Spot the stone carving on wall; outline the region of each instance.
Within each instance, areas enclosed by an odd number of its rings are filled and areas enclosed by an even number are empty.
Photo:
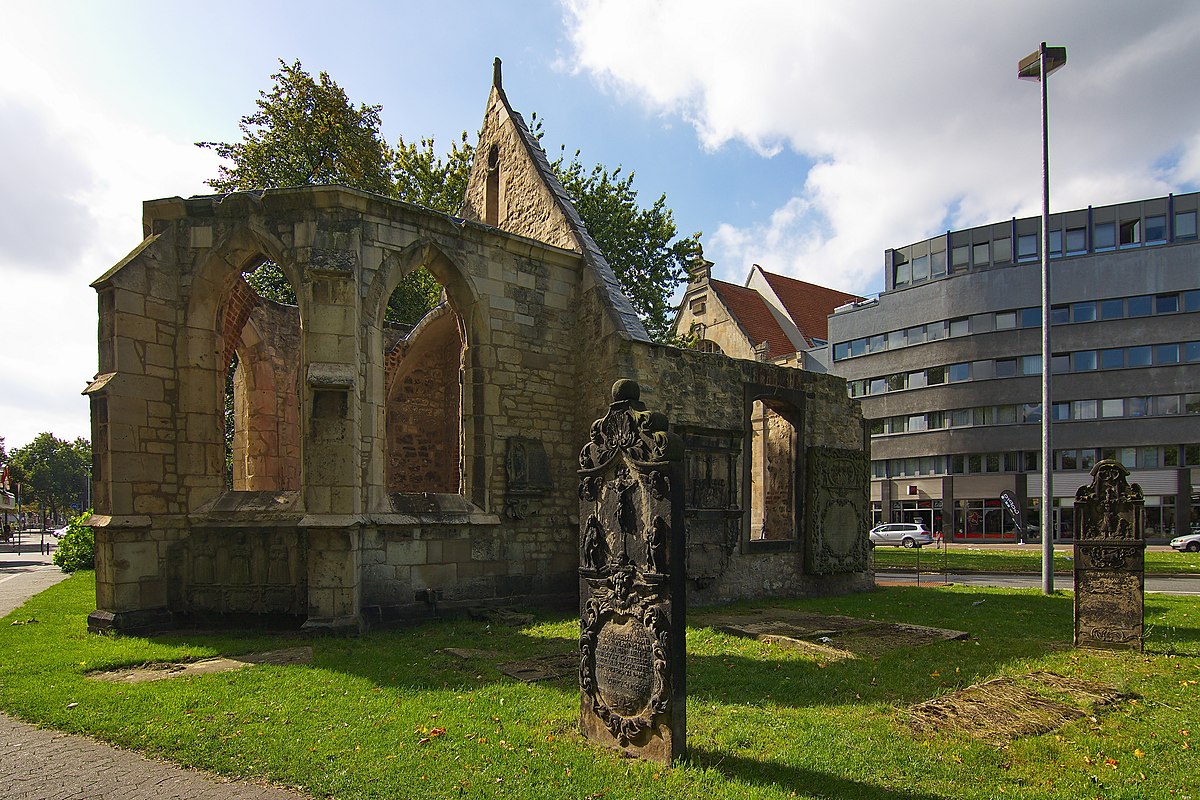
[[[535,502],[545,496],[553,485],[550,474],[548,461],[543,444],[539,439],[524,437],[510,437],[507,441],[505,462],[507,482],[505,496],[505,513],[510,519],[521,520],[536,512]]]
[[[188,538],[171,546],[166,562],[168,573],[168,608],[172,613],[188,615],[243,613],[289,616],[301,619],[307,614],[307,590],[306,559],[301,539],[294,530],[267,531],[248,529],[193,530]]]
[[[740,541],[742,530],[742,509],[740,501],[742,431],[725,431],[681,429],[680,434],[684,441],[686,478],[685,488],[686,566],[687,577],[702,588],[719,578],[725,571]]]
[[[815,574],[862,572],[868,568],[868,533],[871,518],[869,502],[869,458],[864,451],[823,447],[809,447],[807,453],[807,466],[805,552],[806,573]]]
[[[1144,495],[1139,484],[1128,484],[1129,471],[1117,460],[1102,460],[1092,468],[1092,483],[1077,489],[1074,506],[1075,645],[1079,647],[1141,650],[1143,646],[1144,592],[1144,552],[1143,523]]]
[[[645,411],[638,384],[627,379],[615,382],[608,414],[592,425],[590,440],[581,451],[579,472],[581,613],[580,654],[581,729],[586,737],[638,757],[669,763],[684,753],[686,706],[684,629],[685,617],[682,440],[669,432],[665,415]]]

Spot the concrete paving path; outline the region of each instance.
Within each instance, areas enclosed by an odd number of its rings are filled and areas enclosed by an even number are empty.
[[[135,752],[115,748],[85,737],[37,728],[0,713],[0,796],[7,800],[305,800],[306,796],[278,788],[228,780],[165,762],[151,760]],[[0,548],[0,618],[20,606],[26,599],[66,577],[46,556],[27,546],[19,555],[11,545]]]

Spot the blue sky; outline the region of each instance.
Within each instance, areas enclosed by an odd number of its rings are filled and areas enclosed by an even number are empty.
[[[956,228],[1038,212],[1039,151],[1038,86],[1015,80],[1016,62],[1043,40],[1068,46],[1070,63],[1051,79],[1052,204],[1056,209],[1104,204],[1200,188],[1200,5],[1183,0],[1138,4],[1101,0],[975,2],[862,0],[561,0],[318,3],[312,2],[48,2],[5,5],[0,13],[0,145],[6,155],[0,199],[0,432],[11,449],[46,429],[62,437],[88,436],[87,407],[79,392],[95,371],[95,296],[88,284],[139,243],[141,200],[204,192],[218,161],[192,142],[232,139],[281,58],[330,73],[356,102],[380,103],[388,142],[433,135],[442,143],[479,127],[495,55],[503,58],[505,90],[518,110],[545,118],[547,150],[581,148],[584,161],[631,167],[647,204],[665,191],[681,232],[700,231],[718,277],[741,283],[752,265],[863,294],[881,289],[882,251]]]

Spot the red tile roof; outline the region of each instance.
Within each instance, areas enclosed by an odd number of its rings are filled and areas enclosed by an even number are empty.
[[[838,306],[865,299],[859,296],[802,281],[762,270],[763,275],[785,308],[788,314],[812,347],[814,339],[828,341],[827,319]]]
[[[757,345],[765,340],[768,344],[768,360],[795,352],[795,347],[776,319],[766,302],[756,290],[713,279],[709,283],[733,317],[750,339],[751,345]]]

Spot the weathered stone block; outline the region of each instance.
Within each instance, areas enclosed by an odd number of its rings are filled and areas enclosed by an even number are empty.
[[[442,541],[442,547],[441,560],[447,563],[462,563],[469,562],[472,557],[472,542],[468,539],[454,539]]]
[[[411,568],[411,581],[413,589],[442,588],[455,585],[458,576],[456,564],[426,564],[424,565],[416,565]]]
[[[387,563],[395,565],[409,565],[424,564],[428,559],[427,542],[419,540],[411,541],[388,541],[386,549],[387,557]]]

